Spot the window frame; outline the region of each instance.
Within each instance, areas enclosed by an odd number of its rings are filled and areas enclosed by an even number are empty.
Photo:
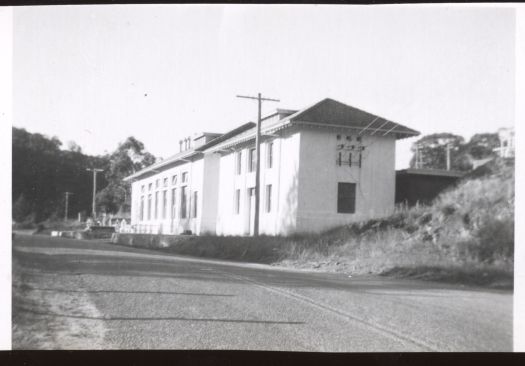
[[[242,173],[242,151],[237,151],[235,155],[235,162],[236,166],[235,167],[235,171],[236,175],[241,175]]]
[[[256,148],[250,148],[248,152],[248,172],[255,172],[256,168],[256,164],[257,162],[255,161],[256,157]]]
[[[187,186],[182,186],[181,188],[180,197],[181,195],[180,204],[180,216],[178,216],[182,219],[186,219],[187,217],[187,208],[188,204],[187,195]]]
[[[193,191],[192,210],[192,218],[197,218],[198,212],[198,191]]]
[[[270,213],[271,212],[272,204],[272,184],[267,184],[265,187],[265,211],[266,213]]]
[[[266,156],[267,154],[266,165],[267,169],[271,169],[273,166],[273,141],[271,141],[267,143]]]
[[[240,208],[241,190],[239,189],[235,189],[234,194],[234,213],[235,215],[239,215],[240,213]]]

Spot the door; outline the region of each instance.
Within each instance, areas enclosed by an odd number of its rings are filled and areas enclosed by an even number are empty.
[[[254,232],[255,209],[255,190],[254,188],[250,188],[248,189],[249,201],[248,199],[249,205],[248,209],[249,215],[249,235],[253,236]]]

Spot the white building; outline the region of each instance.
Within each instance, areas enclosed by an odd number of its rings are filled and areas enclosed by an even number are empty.
[[[393,213],[395,197],[395,141],[399,139],[419,135],[414,130],[331,99],[326,99],[299,111],[279,109],[262,120],[259,233],[272,235],[323,231],[349,222],[384,216]],[[255,123],[248,123],[224,134],[203,133],[180,143],[178,154],[142,170],[125,179],[132,182],[132,226],[136,232],[176,234],[190,231],[195,234],[211,233],[221,235],[248,235],[253,232],[255,171]]]
[[[500,143],[499,147],[493,150],[498,153],[500,157],[506,158],[510,158],[515,156],[515,145],[514,141],[515,131],[513,127],[509,128],[500,128],[498,131],[498,135]]]

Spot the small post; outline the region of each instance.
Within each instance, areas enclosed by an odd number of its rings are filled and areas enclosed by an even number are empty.
[[[65,210],[64,221],[67,221],[68,217],[68,205],[69,195],[74,194],[70,192],[65,192]]]

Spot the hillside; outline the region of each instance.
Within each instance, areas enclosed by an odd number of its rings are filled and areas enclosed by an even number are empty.
[[[409,208],[398,208],[393,215],[379,220],[371,220],[344,226],[316,235],[308,234],[289,237],[269,236],[252,237],[203,235],[199,236],[143,235],[120,234],[113,239],[116,243],[154,249],[186,255],[248,262],[265,263],[287,267],[353,274],[377,274],[491,287],[510,288],[513,282],[514,222],[514,161],[497,159],[469,173],[454,187],[444,192],[429,205]]]
[[[470,173],[455,187],[439,195],[431,205],[398,209],[391,217],[344,226],[320,235],[296,238],[283,247],[282,259],[278,264],[292,267],[311,268],[327,271],[345,272],[350,274],[375,273],[483,285],[508,287],[512,284],[514,241],[514,162],[497,159]]]

